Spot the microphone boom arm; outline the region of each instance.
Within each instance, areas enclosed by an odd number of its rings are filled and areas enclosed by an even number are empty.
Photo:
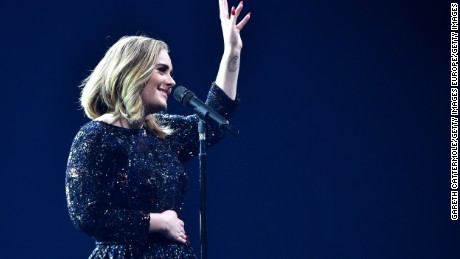
[[[229,124],[231,123],[218,113],[208,106],[195,96],[195,94],[186,88],[182,86],[178,86],[175,90],[173,94],[174,98],[178,101],[183,105],[193,108],[194,112],[198,115],[200,119],[206,122],[207,121],[211,120],[218,124],[221,128],[224,127],[227,131],[231,133],[235,136],[239,136],[239,131]]]
[[[194,108],[193,107],[194,113],[198,115],[199,118],[207,122],[210,117],[210,113],[211,114],[208,109],[207,109],[203,106],[198,106]],[[222,129],[222,127],[226,128],[228,132],[232,133],[234,136],[238,136],[239,134],[239,130],[234,128],[230,123],[228,120],[219,120],[219,125]]]

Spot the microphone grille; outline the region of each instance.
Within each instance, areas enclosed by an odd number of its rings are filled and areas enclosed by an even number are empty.
[[[174,98],[182,104],[182,105],[187,106],[187,104],[191,98],[195,97],[194,96],[193,92],[192,92],[183,86],[177,86],[173,93]]]

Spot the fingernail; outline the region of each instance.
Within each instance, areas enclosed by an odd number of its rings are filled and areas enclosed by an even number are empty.
[[[251,12],[249,12],[248,15],[251,16]]]
[[[235,7],[232,7],[231,12],[232,15],[235,15]]]
[[[240,1],[240,5],[243,5],[243,1]]]

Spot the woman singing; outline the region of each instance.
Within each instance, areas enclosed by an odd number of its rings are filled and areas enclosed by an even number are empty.
[[[168,53],[168,46],[162,41],[142,36],[131,36],[122,38],[112,46],[82,85],[81,104],[91,121],[85,124],[76,135],[71,147],[66,173],[66,192],[70,217],[76,228],[95,238],[96,246],[89,258],[196,258],[184,230],[184,222],[179,218],[182,208],[187,185],[187,176],[182,164],[198,154],[197,127],[198,119],[197,115],[183,116],[159,113],[167,108],[167,100],[175,84],[172,74],[173,66]],[[237,20],[243,8],[243,2],[229,10],[226,0],[219,0],[220,16],[224,41],[224,52],[216,79],[208,93],[207,104],[229,120],[237,105],[237,83],[242,45],[240,32],[251,17],[249,13],[237,24]],[[212,122],[207,124],[207,146],[213,145],[224,136],[225,132]]]

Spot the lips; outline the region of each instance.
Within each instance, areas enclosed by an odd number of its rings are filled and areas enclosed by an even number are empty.
[[[157,88],[159,92],[163,94],[167,99],[170,93],[169,89],[165,88],[158,87],[160,88]]]

